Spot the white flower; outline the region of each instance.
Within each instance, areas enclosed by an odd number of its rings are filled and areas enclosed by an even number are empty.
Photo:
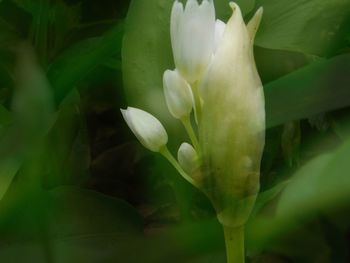
[[[181,166],[184,170],[184,171],[190,175],[192,175],[195,170],[199,168],[199,158],[197,153],[194,148],[190,144],[186,143],[182,143],[178,151],[178,161]]]
[[[166,70],[163,77],[163,81],[164,93],[167,105],[170,112],[174,117],[178,119],[182,119],[190,114],[192,110],[193,104],[193,98],[192,91],[189,85],[181,76],[177,71]]]
[[[255,66],[253,51],[253,40],[262,15],[262,10],[260,8],[246,27],[239,7],[234,3],[230,3],[234,13],[226,25],[222,36],[212,60],[200,87],[200,95],[203,100],[202,117],[199,128],[202,153],[204,180],[210,182],[210,186],[207,186],[207,194],[211,199],[218,213],[219,220],[225,225],[236,225],[243,224],[247,218],[259,188],[260,165],[264,144],[265,118],[264,97],[262,84]],[[235,222],[229,221],[235,217]]]
[[[166,146],[168,140],[168,136],[166,131],[161,123],[152,115],[142,110],[133,107],[129,107],[125,110],[121,109],[122,114],[125,120],[129,127],[138,139],[144,146],[150,150],[155,152],[159,152],[162,148]]]
[[[188,0],[184,10],[183,4],[176,0],[172,8],[171,21],[171,40],[175,63],[176,67],[186,80],[191,84],[199,80],[210,61],[214,49],[215,33],[215,12],[214,5],[212,0],[203,0],[200,6],[196,0]]]

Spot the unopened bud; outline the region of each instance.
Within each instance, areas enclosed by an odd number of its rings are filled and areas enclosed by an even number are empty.
[[[129,127],[138,139],[145,147],[154,152],[158,152],[167,144],[168,138],[167,132],[159,120],[152,115],[142,110],[133,107],[129,107],[125,110],[121,109],[122,114],[125,120]]]
[[[186,143],[182,143],[178,151],[178,161],[183,170],[190,175],[199,167],[199,159],[197,153],[194,148],[190,144]]]
[[[177,71],[166,70],[163,77],[164,93],[167,105],[170,112],[175,118],[180,119],[189,115],[191,112],[193,105],[193,98],[192,91],[188,83],[181,76]]]

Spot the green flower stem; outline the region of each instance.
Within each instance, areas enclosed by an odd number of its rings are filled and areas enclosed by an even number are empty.
[[[182,122],[194,147],[197,152],[197,154],[200,154],[200,146],[196,135],[194,131],[190,120],[190,116],[186,116],[186,117],[181,119]]]
[[[190,183],[195,186],[197,186],[197,185],[193,179],[183,170],[177,161],[169,151],[167,147],[166,146],[160,150],[160,152],[174,167],[181,175],[182,177]]]
[[[226,249],[227,259],[227,263],[243,263],[245,262],[244,241],[244,226],[233,228],[234,227],[223,226],[225,239]]]
[[[199,124],[201,119],[202,111],[202,107],[199,94],[198,85],[197,83],[194,83],[191,85],[194,99],[194,106],[195,116],[197,124]]]

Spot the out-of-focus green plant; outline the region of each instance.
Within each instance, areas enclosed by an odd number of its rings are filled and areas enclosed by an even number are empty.
[[[197,169],[198,157],[181,126],[181,122],[171,117],[164,99],[162,78],[165,70],[174,68],[171,46],[169,18],[173,2],[166,0],[97,1],[91,0],[1,0],[0,8],[0,262],[225,262],[225,246],[221,227],[207,198],[175,173],[170,164],[138,147],[117,111],[127,103],[156,114],[165,125],[170,139],[168,144],[170,152],[181,144],[178,155],[179,163],[188,174]],[[266,142],[261,169],[261,189],[246,228],[247,260],[254,263],[269,262],[349,262],[349,195],[348,168],[350,84],[350,29],[349,1],[303,0],[237,0],[245,22],[249,21],[260,6],[264,7],[264,16],[255,41],[254,54],[259,74],[263,83],[266,102]],[[227,0],[214,0],[218,18],[226,22],[231,15]],[[172,104],[176,117],[185,113]],[[14,107],[16,99],[22,102],[20,111]],[[169,96],[187,96],[170,92]],[[292,122],[297,129],[287,129]],[[28,48],[19,48],[24,41]]]

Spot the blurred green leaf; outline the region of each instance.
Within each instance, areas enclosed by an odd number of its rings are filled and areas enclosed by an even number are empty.
[[[118,23],[109,31],[103,36],[84,40],[64,51],[51,65],[48,72],[48,77],[54,88],[56,102],[59,104],[70,91],[85,77],[95,68],[106,61],[109,61],[111,57],[117,55],[120,50],[122,35],[122,24]]]
[[[118,233],[120,235],[142,234],[143,226],[143,220],[135,209],[123,200],[110,197],[94,191],[86,190],[75,187],[64,186],[53,189],[49,192],[52,197],[53,206],[52,204],[53,212],[51,215],[52,219],[52,228],[51,226],[52,235],[56,238],[68,238],[74,236],[82,236],[86,235]]]
[[[124,201],[101,194],[97,192],[78,188],[65,186],[56,188],[48,192],[38,193],[38,199],[34,200],[29,194],[22,191],[13,191],[1,205],[1,211],[6,213],[2,213],[0,217],[2,240],[7,242],[0,244],[0,257],[3,262],[22,262],[25,257],[32,262],[46,262],[51,260],[55,262],[115,262],[120,260],[124,262],[137,262],[131,260],[140,259],[147,254],[143,249],[148,246],[142,235],[143,221],[135,209]],[[135,253],[133,243],[142,249],[142,253]],[[44,206],[39,206],[40,200],[44,200]],[[45,233],[42,237],[42,231],[48,231],[44,240]],[[36,202],[28,205],[28,201],[36,201]],[[4,235],[7,230],[11,236]],[[49,225],[46,229],[42,225]]]
[[[17,81],[12,102],[12,109],[14,113],[14,118],[19,128],[22,127],[27,134],[31,133],[33,135],[37,138],[38,132],[45,133],[49,127],[47,126],[52,123],[52,119],[54,110],[52,89],[43,70],[39,65],[36,57],[31,47],[24,44],[19,48],[18,54],[17,69],[17,76],[16,74]]]
[[[14,244],[16,245],[10,244],[9,246],[3,247],[1,248],[0,253],[0,259],[6,262],[25,262],[29,260],[35,260],[36,263],[47,263],[47,258],[45,257],[45,253],[43,253],[44,250],[42,244],[36,242],[31,243],[27,243],[23,242],[24,243]]]
[[[17,82],[12,101],[12,107],[13,111],[11,112],[12,122],[4,128],[0,138],[0,178],[1,182],[0,199],[1,199],[10,185],[13,179],[26,159],[31,160],[32,155],[36,155],[36,149],[49,129],[54,119],[52,94],[48,82],[44,73],[38,65],[33,51],[30,47],[23,45],[18,49],[17,72]],[[39,173],[37,170],[33,173]],[[9,114],[2,113],[6,116]]]
[[[314,62],[315,58],[311,56],[308,56],[302,53],[288,51],[269,49],[263,48],[258,46],[254,46],[254,55],[258,71],[264,85],[281,77],[290,73],[310,63]]]
[[[46,160],[45,165],[48,171],[45,183],[46,187],[51,187],[55,185],[70,184],[77,182],[81,182],[86,175],[89,168],[89,163],[90,153],[85,124],[80,111],[80,96],[76,89],[72,91],[61,104],[57,112],[57,118],[47,137],[46,150]],[[51,150],[55,148],[55,152]]]
[[[214,0],[215,8],[217,17],[221,20],[225,22],[229,19],[232,14],[232,10],[229,6],[230,1],[232,0]],[[233,0],[233,2],[236,2],[239,6],[243,15],[244,16],[251,12],[254,9],[256,0]]]
[[[9,44],[14,40],[16,35],[15,30],[16,32],[15,28],[4,19],[0,17],[0,30],[1,34],[0,39],[0,47],[3,49],[7,49]]]
[[[41,61],[46,62],[58,49],[62,47],[65,35],[73,28],[77,25],[80,19],[80,4],[67,5],[64,1],[58,0],[54,1],[44,0],[30,1],[32,0],[12,0],[16,5],[26,11],[32,16],[31,33],[32,40]]]
[[[272,242],[268,245],[266,247],[268,251],[272,251],[279,255],[283,255],[284,258],[288,258],[289,262],[308,263],[331,263],[336,262],[331,260],[331,247],[328,241],[323,228],[319,221],[320,220],[314,220],[312,223],[306,224],[294,229],[287,234],[280,237]]]
[[[11,115],[9,111],[2,105],[0,103],[0,129],[4,127],[3,126],[7,125],[10,121],[11,119]]]
[[[254,245],[261,246],[268,244],[268,241],[276,237],[280,236],[304,223],[318,215],[322,211],[333,211],[341,208],[348,204],[350,199],[350,177],[348,176],[350,167],[348,159],[350,155],[350,139],[337,150],[333,153],[319,156],[309,162],[296,172],[282,193],[278,204],[275,216],[263,216],[253,221],[249,227],[249,238]]]
[[[40,0],[36,1],[26,0],[12,0],[17,6],[23,9],[27,12],[31,14],[33,16],[37,15],[40,11],[37,9],[40,9],[40,5],[45,2],[47,2],[47,0]]]
[[[170,123],[172,123],[170,115],[167,111],[162,91],[162,77],[165,70],[173,68],[169,28],[170,26],[170,13],[173,2],[166,0],[155,0],[151,1],[133,0],[130,5],[125,26],[125,34],[122,47],[122,63],[124,87],[128,102],[133,106],[141,108],[152,113],[157,113],[157,117]]]
[[[322,187],[319,180],[321,175],[331,159],[332,159],[332,155],[321,155],[305,165],[295,174],[293,176],[288,185],[283,192],[279,202],[277,211],[277,215],[281,215],[285,216],[289,214],[296,214],[299,216],[303,216],[312,213],[319,205],[324,203],[324,198],[328,198],[321,192],[319,188]],[[334,191],[338,191],[335,188]],[[332,177],[334,179],[333,174]]]
[[[288,50],[321,56],[327,56],[337,47],[338,41],[345,38],[344,32],[339,29],[346,21],[350,16],[350,2],[345,0],[308,0],[310,1],[298,0],[293,1],[287,0],[256,0],[256,7],[264,7],[264,14],[261,25],[258,32],[255,43],[259,46],[272,49]]]
[[[344,54],[328,60],[322,60],[311,64],[264,86],[266,102],[266,107],[267,127],[272,127],[289,121],[301,119],[321,113],[345,107],[350,105],[350,54]]]
[[[345,140],[349,138],[350,138],[350,113],[349,109],[345,109],[335,114],[337,115],[333,116],[332,127],[334,131],[341,139]]]
[[[64,1],[55,1],[55,4],[51,8],[50,13],[51,11],[51,22],[49,34],[49,38],[52,43],[50,47],[55,52],[59,51],[63,46],[68,33],[76,26],[78,25],[80,20],[81,14],[81,7],[80,3],[67,5]],[[51,53],[49,49],[49,55],[53,56],[52,51]]]
[[[291,167],[294,165],[298,165],[299,161],[299,152],[301,140],[301,132],[300,123],[299,121],[296,121],[292,122],[288,122],[284,124],[283,131],[281,137],[281,142],[282,152],[283,156],[289,167]]]
[[[260,212],[263,207],[278,196],[288,184],[289,181],[284,181],[280,183],[279,183],[275,186],[265,191],[259,193],[252,213],[251,218],[253,218]]]
[[[0,201],[1,201],[12,181],[14,177],[20,168],[21,164],[22,163],[18,160],[11,158],[1,158],[0,165]]]

